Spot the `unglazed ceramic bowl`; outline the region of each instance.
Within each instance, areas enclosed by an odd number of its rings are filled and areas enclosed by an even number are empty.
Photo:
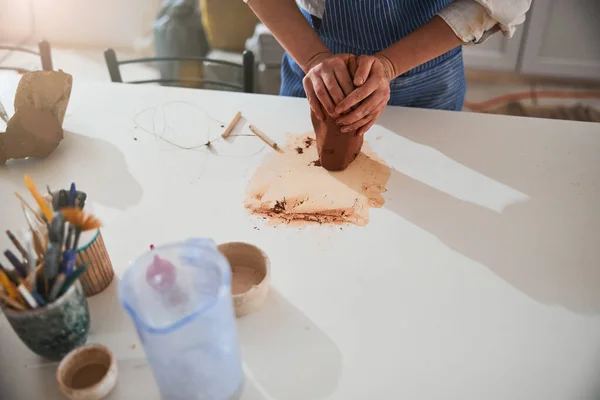
[[[76,349],[69,353],[59,364],[56,374],[56,378],[63,394],[72,400],[99,400],[107,396],[114,387],[117,379],[117,365],[113,354],[106,346],[98,344],[90,344]]]
[[[242,317],[260,309],[266,300],[269,291],[270,275],[270,263],[268,258],[262,250],[255,246],[247,243],[239,242],[231,242],[222,244],[218,246],[219,251],[226,257],[231,267],[232,273],[232,282],[231,286],[235,312],[237,317]]]

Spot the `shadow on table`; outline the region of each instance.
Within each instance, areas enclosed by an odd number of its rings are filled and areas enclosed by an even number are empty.
[[[119,279],[115,276],[110,285],[103,291],[88,299],[91,318],[90,335],[111,335],[123,332],[130,332],[134,330],[133,324],[130,318],[121,304],[119,298]]]
[[[514,287],[537,301],[548,304],[557,304],[578,313],[600,313],[600,247],[598,241],[600,230],[600,192],[597,180],[600,175],[600,163],[592,161],[596,155],[576,138],[571,142],[549,141],[556,149],[544,149],[544,131],[539,133],[533,132],[526,141],[516,133],[509,132],[485,138],[463,132],[445,137],[434,137],[425,133],[411,136],[391,137],[389,145],[394,146],[394,139],[401,140],[408,159],[410,152],[421,151],[426,156],[443,161],[445,167],[433,171],[438,175],[436,184],[445,190],[439,189],[392,168],[387,188],[384,207],[435,236],[450,248],[485,266]],[[484,198],[476,193],[488,194],[487,198],[491,203],[502,196],[489,195],[498,191],[497,185],[505,185],[504,192],[527,193],[520,201],[507,202],[501,207],[486,206],[482,200],[478,203],[451,193],[454,186],[465,186],[465,181],[480,190],[470,192],[470,196]],[[396,152],[397,169],[410,170],[413,176],[419,175],[412,166],[420,161],[400,160]],[[438,166],[425,166],[419,170],[425,175]],[[569,158],[568,154],[578,157],[577,161]]]
[[[76,182],[88,195],[93,201],[106,206],[123,210],[137,204],[142,196],[142,187],[129,172],[124,155],[117,147],[107,141],[73,133],[65,132],[64,138],[54,152],[44,159],[31,158],[27,159],[9,160],[5,166],[0,166],[0,179],[8,179],[22,186],[23,174],[30,174],[42,190],[43,186],[48,185],[52,188],[63,188],[67,189],[72,181]]]
[[[260,400],[264,398],[295,400],[315,400],[328,397],[336,390],[341,373],[342,365],[341,353],[332,340],[300,311],[272,287],[266,304],[260,311],[242,318],[237,322],[246,374],[247,385],[251,385],[241,399],[246,400]]]

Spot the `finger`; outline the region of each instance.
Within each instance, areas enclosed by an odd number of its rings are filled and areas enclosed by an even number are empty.
[[[377,119],[373,118],[366,124],[358,130],[356,134],[359,136],[363,136],[366,132],[367,133],[370,128],[375,124],[376,120]]]
[[[382,112],[385,108],[388,102],[382,101],[376,108],[372,113],[373,117],[371,120],[357,131],[357,135],[363,136],[377,121]]]
[[[325,110],[331,115],[335,115],[335,106],[325,85],[323,81],[320,77],[314,77],[310,79],[317,98],[322,105]]]
[[[320,121],[323,121],[325,118],[321,105],[312,86],[309,81],[304,83],[304,86],[306,94],[311,110]]]
[[[336,123],[339,125],[350,125],[360,120],[366,116],[372,113],[375,108],[379,105],[382,100],[382,96],[379,96],[376,92],[369,97],[355,109],[348,114],[341,117],[337,119]]]
[[[352,78],[348,69],[345,64],[334,68],[334,73],[337,81],[343,92],[343,97],[335,103],[338,104],[355,89],[354,85],[352,81]]]
[[[368,123],[373,119],[373,116],[374,115],[370,114],[350,125],[345,126],[341,128],[341,132],[347,133],[355,131]]]
[[[362,86],[356,89],[346,97],[343,101],[339,103],[335,109],[336,114],[342,114],[353,107],[372,94],[376,90],[380,87],[380,79],[367,79],[366,83]]]
[[[333,101],[334,105],[336,105],[342,101],[346,97],[342,90],[338,82],[337,77],[335,70],[333,70],[329,73],[325,73],[321,75],[321,77],[329,93],[330,97]]]
[[[354,75],[354,84],[357,86],[362,86],[366,82],[372,67],[373,63],[375,62],[375,58],[371,56],[359,56],[357,62],[358,60],[358,67]]]

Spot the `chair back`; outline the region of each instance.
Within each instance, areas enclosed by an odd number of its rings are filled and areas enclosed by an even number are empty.
[[[250,51],[243,51],[242,64],[228,61],[204,57],[153,57],[122,60],[118,60],[114,49],[109,48],[105,50],[104,55],[109,74],[112,82],[137,84],[156,83],[167,85],[184,86],[196,86],[205,87],[206,85],[219,87],[226,90],[237,91],[242,91],[246,93],[254,93],[254,73],[255,67],[254,54]],[[125,64],[148,63],[154,63],[156,62],[165,62],[188,63],[194,64],[203,67],[208,63],[214,64],[218,66],[226,66],[240,69],[242,78],[240,83],[222,80],[206,79],[204,77],[194,78],[187,77],[177,78],[165,78],[128,81],[124,82],[121,75],[120,66]]]
[[[49,42],[45,40],[38,42],[38,51],[20,46],[10,46],[0,45],[0,50],[6,50],[10,52],[20,52],[29,53],[40,57],[42,70],[48,71],[53,70],[53,66],[51,52],[51,48]],[[0,70],[13,70],[21,73],[31,71],[25,68],[9,66],[0,66]]]

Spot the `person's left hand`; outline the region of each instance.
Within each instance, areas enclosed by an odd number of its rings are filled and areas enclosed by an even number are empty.
[[[354,84],[358,87],[336,106],[335,113],[342,115],[335,121],[342,127],[341,132],[351,132],[357,130],[357,134],[362,135],[367,132],[376,121],[390,99],[390,82],[392,78],[393,65],[387,58],[378,54],[370,56],[358,56],[358,67],[354,76]],[[356,106],[354,110],[351,109]]]

